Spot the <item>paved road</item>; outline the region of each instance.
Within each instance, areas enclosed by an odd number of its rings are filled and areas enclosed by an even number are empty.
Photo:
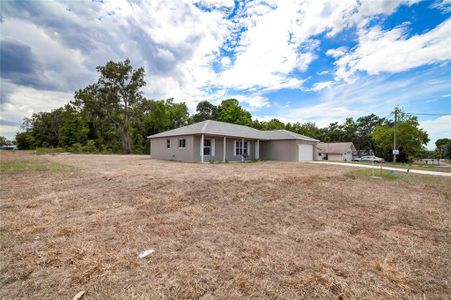
[[[382,169],[389,170],[393,170],[395,171],[407,173],[408,170],[410,174],[411,173],[427,175],[431,175],[442,176],[451,177],[451,173],[433,171],[421,170],[411,169],[407,169],[388,167],[382,167]],[[352,167],[364,168],[368,168],[370,169],[374,167],[370,165],[360,164],[355,164],[345,163],[335,162],[317,161],[313,161],[310,163],[325,164],[338,165]],[[379,170],[379,166],[375,164],[375,168]]]

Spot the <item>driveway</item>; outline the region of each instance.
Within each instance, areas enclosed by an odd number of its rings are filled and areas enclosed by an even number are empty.
[[[429,175],[442,176],[451,177],[451,173],[432,171],[423,170],[409,169],[400,168],[386,167],[382,167],[382,169],[387,170],[392,170],[400,172],[408,173],[412,173],[425,175]],[[374,166],[371,165],[357,164],[343,163],[337,162],[315,161],[311,161],[311,163],[322,164],[337,165],[350,167],[365,168],[369,168],[370,170]],[[381,168],[376,165],[374,167],[376,169],[378,169]]]

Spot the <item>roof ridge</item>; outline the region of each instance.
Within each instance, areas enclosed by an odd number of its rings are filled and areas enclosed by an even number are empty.
[[[204,132],[210,120],[205,120],[205,124],[203,126],[200,131],[203,132]]]

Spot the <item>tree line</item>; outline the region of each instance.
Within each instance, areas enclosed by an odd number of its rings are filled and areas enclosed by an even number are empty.
[[[347,118],[344,123],[333,122],[327,127],[320,128],[313,122],[294,122],[284,123],[277,119],[262,121],[253,118],[251,113],[245,110],[236,99],[225,99],[218,106],[207,101],[199,102],[195,113],[190,115],[186,103],[175,103],[174,99],[158,100],[146,99],[141,90],[146,84],[144,67],[134,69],[127,59],[119,62],[109,61],[106,65],[97,67],[98,81],[74,93],[74,99],[64,106],[49,112],[34,113],[30,118],[25,118],[20,131],[16,135],[16,144],[19,149],[56,148],[74,152],[127,153],[148,153],[150,145],[147,136],[204,120],[215,120],[248,126],[262,130],[284,129],[321,140],[323,142],[353,142],[357,149],[371,152],[388,160],[392,157],[393,121],[373,114],[355,119]],[[415,116],[400,113],[397,129],[398,142],[401,154],[399,158],[403,161],[431,154],[426,152],[424,147],[429,141],[427,133],[421,129]]]

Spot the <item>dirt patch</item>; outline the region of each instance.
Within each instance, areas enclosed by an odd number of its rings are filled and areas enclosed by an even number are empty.
[[[30,153],[13,152],[1,155],[2,162],[38,161],[42,164],[61,164],[69,167],[61,169],[43,168],[1,173],[1,212],[0,245],[1,265],[0,298],[71,298],[80,291],[86,291],[83,299],[226,298],[410,298],[444,299],[450,294],[451,226],[450,210],[451,180],[447,178],[404,180],[372,180],[361,174],[349,177],[349,168],[312,164],[273,162],[209,165],[154,161],[145,156],[95,155],[69,155],[35,156]],[[138,258],[138,252],[151,248],[156,251],[144,259]]]

